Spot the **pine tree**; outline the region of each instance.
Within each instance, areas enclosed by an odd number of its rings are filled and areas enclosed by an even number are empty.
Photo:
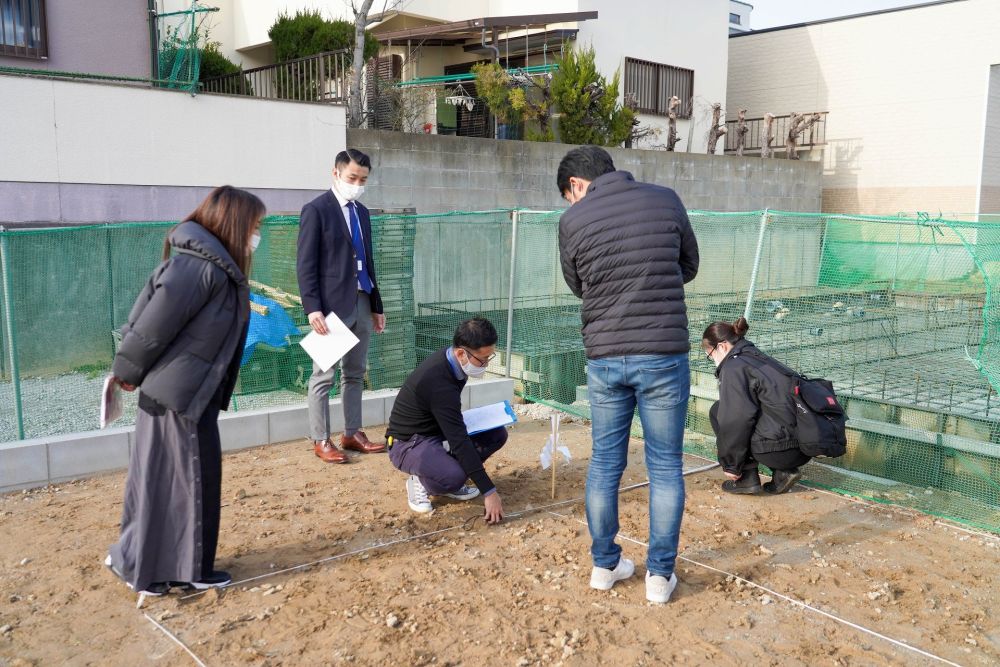
[[[630,134],[634,112],[618,103],[620,75],[617,69],[609,84],[596,68],[594,48],[590,47],[567,49],[561,61],[552,82],[552,98],[559,111],[559,137],[563,143],[615,146],[622,144]]]

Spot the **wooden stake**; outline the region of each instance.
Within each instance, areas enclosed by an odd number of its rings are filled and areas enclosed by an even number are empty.
[[[552,442],[551,475],[551,498],[555,499],[556,479],[556,470],[559,441],[559,427],[561,415],[557,413],[551,416],[552,428]]]

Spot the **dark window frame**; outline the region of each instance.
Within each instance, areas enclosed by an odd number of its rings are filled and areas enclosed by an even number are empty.
[[[8,56],[40,60],[48,58],[48,44],[45,0],[0,0],[0,56]],[[21,28],[23,37],[19,42],[14,18],[16,9],[22,20]],[[29,31],[37,30],[37,36],[31,36],[29,41]],[[23,20],[24,16],[30,16],[29,22],[25,25]],[[7,34],[12,29],[14,34]]]
[[[731,12],[729,15],[729,20],[731,24],[738,25],[742,25],[742,18],[740,14]]]
[[[694,70],[669,65],[630,57],[626,57],[624,68],[624,93],[633,95],[636,103],[636,112],[644,114],[662,116],[668,116],[669,97],[676,95],[681,101],[678,111],[678,119],[688,119],[692,118],[694,89]]]

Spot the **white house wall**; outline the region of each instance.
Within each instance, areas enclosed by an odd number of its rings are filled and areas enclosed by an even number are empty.
[[[849,213],[893,214],[900,211],[975,212],[981,172],[986,100],[991,64],[1000,63],[1000,43],[994,34],[1000,21],[1000,3],[995,0],[969,0],[730,38],[729,43],[729,78],[726,99],[732,115],[740,107],[748,108],[748,117],[761,117],[766,111],[781,115],[791,112],[829,111],[824,151],[824,210]]]
[[[635,0],[626,3],[612,0],[580,0],[579,11],[598,10],[599,19],[581,23],[577,41],[583,45],[592,44],[595,48],[599,70],[609,77],[617,70],[621,71],[621,94],[624,82],[624,57],[630,57],[693,70],[695,99],[693,140],[688,147],[689,121],[679,121],[678,134],[682,140],[675,150],[705,153],[707,146],[707,136],[710,123],[710,105],[715,102],[724,103],[726,94],[729,0]],[[666,116],[640,115],[641,124],[660,129],[662,135],[642,145],[665,144],[667,123]],[[724,143],[720,141],[717,151],[721,153]]]
[[[346,113],[342,106],[285,102],[233,96],[191,95],[179,91],[0,75],[0,118],[4,118],[4,141],[0,142],[0,222],[100,222],[110,220],[174,219],[189,212],[209,188],[226,183],[259,191],[270,210],[297,210],[317,192],[328,187],[333,156],[346,145]]]

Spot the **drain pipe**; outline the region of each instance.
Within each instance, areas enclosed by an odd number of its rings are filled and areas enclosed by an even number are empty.
[[[481,35],[481,45],[485,48],[491,49],[494,53],[493,62],[498,62],[500,54],[498,47],[493,44],[487,44],[485,39],[486,35],[486,31],[484,26]]]
[[[481,35],[481,43],[484,48],[492,49],[494,55],[493,60],[494,63],[498,63],[500,54],[499,49],[495,44],[487,44],[485,39],[486,35],[485,27],[483,27]],[[493,127],[494,133],[494,138],[496,138],[498,133],[498,124],[495,114]],[[495,28],[494,31],[493,41],[496,42],[495,32]]]

